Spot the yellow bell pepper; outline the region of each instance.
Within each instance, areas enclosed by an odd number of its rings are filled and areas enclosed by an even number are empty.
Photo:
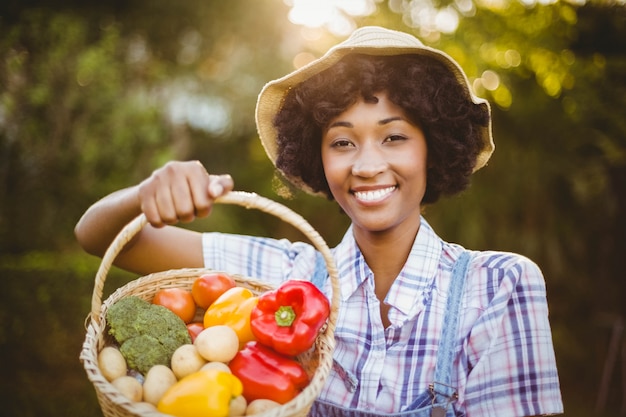
[[[236,333],[239,339],[240,349],[248,342],[256,340],[251,328],[250,321],[251,313],[258,302],[258,297],[253,294],[249,289],[242,287],[234,287],[223,293],[217,300],[212,303],[206,311],[204,317],[204,327],[206,328],[217,325],[225,325],[231,327]]]
[[[158,412],[178,417],[227,417],[229,413],[230,402],[234,398],[242,394],[243,388],[241,381],[236,377],[228,372],[211,369],[209,370],[201,370],[188,375],[180,380],[166,391],[157,406]]]

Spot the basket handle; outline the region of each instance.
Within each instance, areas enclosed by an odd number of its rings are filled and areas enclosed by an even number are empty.
[[[337,318],[340,293],[337,268],[329,248],[324,240],[319,234],[304,218],[287,207],[279,203],[254,193],[238,191],[232,191],[214,200],[217,203],[239,205],[248,209],[254,208],[275,216],[292,225],[303,233],[323,256],[332,283],[331,311],[328,323],[334,327]],[[147,223],[146,216],[142,213],[126,225],[117,235],[110,245],[104,255],[96,275],[91,305],[91,319],[100,325],[103,291],[105,281],[114,260],[124,247]]]

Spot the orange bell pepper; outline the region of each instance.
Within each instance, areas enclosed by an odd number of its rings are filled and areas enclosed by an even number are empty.
[[[240,349],[248,342],[256,340],[251,328],[250,321],[251,312],[258,303],[258,297],[253,294],[249,289],[242,287],[235,287],[226,291],[215,301],[211,305],[206,311],[203,320],[205,328],[217,325],[225,325],[231,327],[236,333],[239,339]]]
[[[180,380],[167,390],[157,405],[158,412],[178,417],[225,417],[229,415],[231,399],[243,394],[243,385],[238,378],[228,372],[213,370],[201,370],[188,375]]]

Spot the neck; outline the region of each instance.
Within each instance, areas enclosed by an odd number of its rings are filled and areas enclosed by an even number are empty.
[[[407,260],[420,226],[419,220],[413,227],[404,227],[388,232],[374,233],[355,228],[354,233],[355,239],[368,265],[374,273],[377,297],[382,301],[396,278],[402,269]]]

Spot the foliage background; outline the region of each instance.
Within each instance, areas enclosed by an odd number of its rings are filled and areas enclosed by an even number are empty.
[[[347,221],[333,204],[296,193],[296,198],[285,199],[276,192],[277,180],[256,137],[253,114],[256,96],[265,82],[292,70],[295,61],[318,55],[344,36],[330,24],[315,29],[290,22],[290,3],[277,0],[184,1],[144,0],[98,2],[45,0],[7,0],[0,5],[0,342],[0,399],[2,416],[100,415],[95,395],[78,359],[98,260],[82,253],[73,239],[73,227],[88,205],[111,191],[137,183],[169,159],[199,159],[213,172],[231,172],[238,187],[277,199],[305,216],[333,246],[343,233]],[[519,252],[538,262],[546,277],[553,332],[567,416],[625,415],[626,344],[623,335],[626,257],[626,118],[626,12],[623,3],[520,2],[516,1],[371,0],[370,9],[356,16],[343,11],[343,21],[353,25],[377,24],[416,33],[428,44],[445,50],[464,66],[478,93],[492,101],[496,152],[488,167],[477,173],[468,192],[427,209],[426,216],[443,238],[476,249],[495,249]],[[195,222],[189,227],[276,236],[298,237],[279,221],[254,212],[219,207],[210,219]],[[432,26],[437,12],[452,10],[459,17],[457,30],[444,32]],[[107,283],[107,293],[135,277],[114,268]]]

